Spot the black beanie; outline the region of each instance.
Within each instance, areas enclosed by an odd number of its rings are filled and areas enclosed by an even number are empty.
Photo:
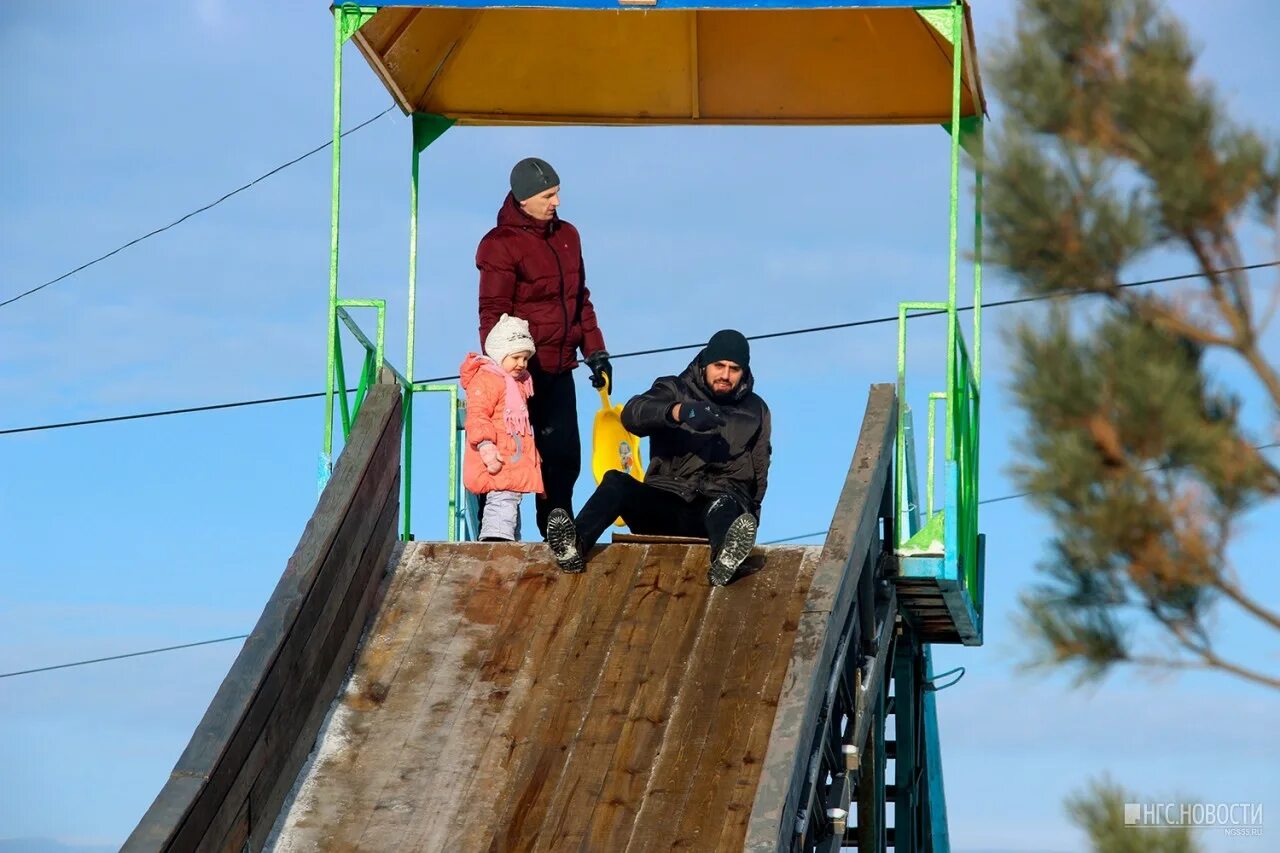
[[[750,350],[747,338],[736,330],[728,329],[719,331],[713,335],[699,356],[699,364],[704,367],[722,360],[732,361],[744,369],[749,367]]]
[[[536,195],[559,185],[560,179],[550,164],[540,158],[530,157],[520,161],[513,167],[510,178],[511,190],[516,200],[522,202]]]

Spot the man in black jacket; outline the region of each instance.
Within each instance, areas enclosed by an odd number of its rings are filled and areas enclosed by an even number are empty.
[[[559,566],[566,572],[582,572],[590,550],[612,521],[621,516],[634,533],[708,537],[713,555],[707,578],[715,586],[727,584],[754,546],[762,501],[766,491],[771,452],[769,407],[753,391],[754,382],[749,366],[749,343],[739,331],[725,330],[716,333],[682,375],[657,378],[650,390],[631,399],[623,409],[622,422],[633,434],[650,437],[651,460],[643,484],[621,471],[609,471],[574,521],[564,510],[554,510],[548,519],[547,540]]]

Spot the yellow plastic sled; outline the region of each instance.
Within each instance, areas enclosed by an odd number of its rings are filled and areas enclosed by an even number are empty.
[[[640,453],[639,438],[626,430],[621,419],[622,405],[612,406],[609,396],[609,390],[607,386],[600,389],[602,406],[595,416],[593,429],[592,469],[597,486],[608,471],[617,470],[625,472],[643,482],[644,470]],[[620,518],[615,521],[616,526],[624,526],[624,521]]]

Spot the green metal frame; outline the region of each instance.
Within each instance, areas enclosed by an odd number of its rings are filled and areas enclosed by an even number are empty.
[[[458,385],[414,382],[419,201],[421,153],[453,124],[452,120],[435,115],[413,114],[411,167],[408,268],[408,310],[405,371],[401,374],[385,357],[385,299],[340,299],[338,284],[339,271],[343,46],[378,11],[377,7],[348,3],[334,6],[334,54],[331,216],[327,368],[324,437],[318,477],[321,490],[328,481],[333,465],[335,398],[344,441],[350,433],[370,385],[377,381],[378,371],[386,367],[401,386],[403,397],[402,514],[401,539],[412,540],[413,402],[417,393],[446,393],[449,397],[448,431],[447,538],[455,542],[461,529],[461,448],[455,432],[460,426]],[[344,325],[366,349],[354,400],[349,400],[339,326]],[[371,307],[378,309],[376,343],[370,341],[346,308]]]
[[[920,14],[949,39],[953,49],[952,114],[947,130],[950,138],[948,297],[946,302],[903,302],[899,309],[898,368],[899,412],[895,504],[899,515],[897,546],[925,547],[937,539],[944,543],[942,571],[944,578],[961,581],[980,624],[982,600],[981,555],[978,530],[978,499],[982,308],[982,117],[961,118],[963,50],[966,41],[964,8],[958,1],[948,7]],[[907,320],[917,311],[945,311],[947,324],[946,389],[928,394],[927,456],[924,519],[919,531],[906,523],[907,513],[917,510],[914,483],[907,484],[909,444],[910,414],[906,382]],[[975,162],[972,358],[959,322],[957,299],[960,203],[960,165],[962,149],[971,153]],[[935,405],[945,403],[945,454],[942,473],[945,505],[940,517],[934,502],[937,475]]]
[[[336,303],[336,317],[354,335],[365,350],[359,383],[356,389],[354,402],[349,405],[346,386],[345,369],[338,323],[334,324],[331,344],[335,351],[334,371],[330,379],[338,388],[344,441],[349,437],[352,425],[370,387],[377,382],[378,371],[384,360],[385,320],[385,299],[338,299]],[[376,344],[370,341],[346,309],[352,307],[371,307],[377,310]]]
[[[929,439],[923,528],[936,522],[945,528],[946,572],[963,580],[974,606],[981,602],[977,521],[981,344],[982,116],[960,117],[966,20],[963,5],[957,1],[918,13],[953,45],[952,115],[945,128],[950,135],[948,298],[946,302],[903,302],[899,311],[898,389],[900,404],[895,492],[898,511],[918,511],[914,480],[907,489],[909,410],[906,381],[906,325],[912,311],[944,311],[947,319],[946,390],[929,393]],[[343,300],[338,297],[342,91],[342,47],[378,8],[346,3],[335,7],[332,193],[331,208],[329,340],[324,447],[321,460],[322,483],[332,468],[334,399],[337,395],[344,437],[350,430],[367,386],[385,360],[381,355],[385,306],[379,308],[378,342],[370,345],[344,309],[348,307],[376,307],[377,300]],[[460,450],[456,433],[459,409],[457,387],[414,383],[421,153],[454,123],[448,118],[414,113],[412,121],[408,271],[408,313],[405,374],[395,373],[404,390],[403,538],[411,539],[414,393],[449,391],[452,403],[449,425],[449,535],[452,539],[468,526],[462,522],[464,501],[458,482]],[[975,185],[974,310],[972,359],[959,324],[957,301],[961,149],[975,153]],[[338,326],[341,320],[367,347],[354,407],[347,402]],[[936,518],[935,403],[945,402],[945,456],[942,481],[946,496],[943,518]],[[904,545],[912,525],[900,523],[898,546]]]

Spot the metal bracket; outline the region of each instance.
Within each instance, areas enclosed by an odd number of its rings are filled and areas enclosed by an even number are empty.
[[[344,44],[369,20],[379,11],[377,7],[363,6],[353,3],[344,3],[333,7],[334,14],[338,16],[341,39]]]

